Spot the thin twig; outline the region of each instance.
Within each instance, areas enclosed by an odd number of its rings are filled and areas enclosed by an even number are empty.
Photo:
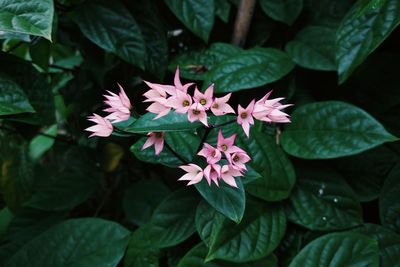
[[[232,38],[232,44],[242,47],[245,44],[246,38],[249,28],[253,14],[256,3],[256,0],[241,0],[238,9],[235,22],[233,35]]]

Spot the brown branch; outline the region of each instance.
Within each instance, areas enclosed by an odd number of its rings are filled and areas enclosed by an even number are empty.
[[[249,28],[253,14],[256,3],[256,0],[240,0],[240,4],[239,5],[238,10],[235,21],[234,30],[232,38],[232,44],[242,47],[245,44],[246,38]]]

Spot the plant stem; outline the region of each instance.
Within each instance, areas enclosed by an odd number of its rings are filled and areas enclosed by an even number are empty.
[[[257,1],[255,0],[241,0],[238,9],[235,21],[234,30],[232,38],[232,44],[242,47],[245,44],[246,38],[249,28],[253,14],[255,6]]]

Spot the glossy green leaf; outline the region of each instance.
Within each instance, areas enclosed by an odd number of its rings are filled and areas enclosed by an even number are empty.
[[[155,120],[156,114],[151,113],[147,113],[142,116],[131,125],[124,129],[124,131],[134,133],[140,133],[157,132],[166,131],[164,132],[175,131],[183,131],[195,129],[203,125],[198,121],[192,122],[194,123],[189,122],[187,118],[187,114],[182,114],[171,111],[165,116]]]
[[[48,40],[42,39],[39,40],[39,41],[33,44],[29,47],[29,53],[32,59],[32,61],[42,69],[46,71],[47,71],[50,63],[50,57],[51,49],[50,51],[51,44]]]
[[[8,267],[27,266],[56,266],[60,267],[67,266],[96,266],[101,267],[116,266],[123,256],[128,241],[129,231],[117,223],[95,218],[87,218],[83,219],[72,219],[59,224],[38,236],[24,246],[4,265]]]
[[[165,2],[170,9],[181,22],[191,31],[199,37],[204,41],[207,42],[211,31],[213,27],[215,11],[214,0],[165,0]]]
[[[95,44],[107,51],[115,54],[126,61],[141,68],[144,68],[145,55],[145,43],[140,29],[135,20],[126,8],[118,2],[96,1],[91,1],[80,6],[74,13],[74,20],[78,25],[84,35]]]
[[[130,151],[134,154],[136,158],[142,161],[155,164],[160,164],[173,168],[178,167],[178,166],[183,164],[183,162],[178,158],[169,150],[164,146],[163,150],[159,155],[155,155],[155,153],[154,146],[149,147],[146,149],[142,150],[142,148],[147,138],[140,138],[137,142],[130,147]]]
[[[227,23],[229,19],[230,9],[231,8],[230,4],[228,0],[214,0],[215,2],[215,13],[223,22]]]
[[[290,263],[293,259],[299,252],[304,244],[302,243],[306,243],[304,236],[304,232],[303,228],[293,226],[289,225],[285,234],[285,235],[276,251],[277,256],[278,254],[279,262],[280,266],[284,267],[288,267]]]
[[[296,169],[298,178],[297,183],[289,199],[288,206],[288,219],[294,223],[298,224],[308,229],[316,231],[327,231],[347,229],[362,224],[362,212],[361,207],[354,193],[351,188],[342,177],[323,165],[311,165]]]
[[[195,219],[196,229],[200,237],[205,244],[209,246],[211,240],[215,235],[219,231],[223,225],[224,219],[226,217],[219,212],[211,206],[204,200],[197,206]]]
[[[238,136],[237,144],[248,153],[252,160],[248,164],[262,176],[258,179],[246,185],[246,190],[248,193],[265,200],[270,201],[278,201],[287,198],[289,195],[295,182],[295,175],[292,164],[283,151],[276,143],[276,141],[274,137],[264,133],[258,132],[254,128],[251,132],[250,138],[247,138],[241,131]]]
[[[354,2],[346,0],[337,0],[333,1],[329,0],[304,0],[304,9],[308,19],[310,20],[310,24],[320,26],[337,27],[347,12],[352,6]]]
[[[176,152],[184,159],[189,162],[192,162],[193,158],[197,154],[197,150],[201,141],[199,137],[195,134],[191,132],[187,132],[182,131],[178,132],[168,132],[165,137],[165,142]]]
[[[253,48],[236,54],[222,61],[206,74],[204,85],[215,83],[215,92],[218,93],[231,92],[258,87],[270,83],[277,81],[289,73],[293,69],[294,65],[290,58],[283,52],[279,50],[271,48]]]
[[[292,58],[295,63],[302,67],[310,69],[326,71],[336,71],[335,53],[335,49],[334,45],[336,29],[322,26],[308,26],[299,32],[296,36],[294,40],[287,43],[285,50]]]
[[[266,15],[278,21],[283,22],[291,26],[301,12],[303,7],[303,0],[261,0],[260,3],[262,9]]]
[[[400,188],[399,178],[400,176],[400,164],[396,164],[390,172],[387,177],[383,185],[380,196],[379,201],[379,206],[380,218],[383,225],[390,228],[400,234],[400,198],[399,200]]]
[[[363,235],[354,233],[331,233],[333,234],[328,234],[316,239],[302,249],[300,253],[296,256],[290,265],[290,267],[329,267],[358,266],[379,267],[379,262],[378,245],[375,240]]]
[[[215,209],[220,212],[228,218],[233,221],[239,223],[242,219],[245,210],[245,206],[246,200],[245,193],[241,179],[236,179],[236,181],[238,188],[232,187],[221,181],[219,187],[214,184],[208,185],[207,181],[204,178],[201,182],[195,185],[196,188],[205,200]]]
[[[52,0],[43,0],[39,1],[31,0],[0,0],[0,31],[20,33],[32,35],[41,36],[49,40],[51,40],[54,11],[54,5]]]
[[[224,43],[212,43],[208,49],[197,51],[191,51],[180,54],[174,58],[171,62],[168,67],[170,71],[175,72],[177,66],[180,67],[180,76],[188,79],[201,80],[205,79],[206,73],[214,68],[219,62],[231,57],[238,53],[242,50],[236,46],[230,44]]]
[[[357,107],[343,102],[335,101],[320,102],[299,106],[291,116],[292,123],[288,124],[281,137],[283,147],[286,152],[297,157],[309,159],[323,159],[341,157],[359,153],[377,146],[383,143],[397,140],[398,139],[386,131],[382,125],[366,112]]]
[[[354,231],[368,236],[377,240],[378,241],[380,258],[380,267],[400,267],[400,236],[392,231],[379,225],[371,224],[366,224],[359,228],[354,229]]]
[[[23,113],[28,112],[35,112],[22,88],[16,83],[11,80],[6,78],[7,77],[0,76],[0,115],[7,115]]]
[[[286,230],[286,217],[283,209],[269,205],[263,202],[253,201],[248,200],[246,204],[246,211],[245,215],[240,223],[236,224],[226,219],[223,225],[210,239],[209,250],[206,260],[221,259],[238,263],[258,260],[263,258],[272,252],[279,244]]]
[[[40,134],[35,137],[30,141],[29,146],[29,155],[32,160],[36,160],[40,159],[40,157],[52,147],[55,141],[56,140],[50,136],[56,136],[57,134],[57,125],[53,125],[44,131],[45,136]]]
[[[126,216],[129,221],[134,223],[138,225],[142,225],[148,222],[152,216],[155,209],[160,203],[170,192],[170,191],[161,181],[153,179],[148,180],[141,180],[133,184],[124,192],[123,203],[123,208]]]
[[[359,0],[349,11],[344,18],[337,32],[336,45],[336,59],[338,66],[339,83],[343,83],[366,58],[372,52],[381,44],[400,23],[400,2],[397,0],[374,0],[370,1],[364,0]]]

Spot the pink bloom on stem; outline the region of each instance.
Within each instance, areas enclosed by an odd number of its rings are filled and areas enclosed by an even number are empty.
[[[211,185],[211,181],[212,181],[218,186],[219,186],[218,182],[218,178],[220,178],[221,172],[221,166],[217,164],[209,164],[204,170],[204,175],[209,185]]]
[[[145,93],[144,96],[148,99],[144,101],[146,102],[159,101],[156,99],[160,97],[162,98],[166,98],[168,93],[170,95],[175,95],[175,87],[171,85],[167,85],[157,84],[146,81],[143,82],[147,83],[145,84],[149,86],[150,90]]]
[[[202,156],[206,158],[208,164],[214,164],[218,162],[221,158],[221,152],[217,149],[206,143],[204,143],[203,148],[199,151],[198,155]]]
[[[187,172],[187,173],[177,180],[182,181],[188,181],[190,182],[186,185],[190,185],[198,183],[202,180],[204,174],[202,169],[197,165],[193,164],[187,164],[189,165],[185,165],[178,167],[180,168]]]
[[[132,107],[129,99],[123,89],[121,85],[118,84],[120,91],[118,95],[112,92],[108,91],[107,92],[111,95],[105,95],[103,96],[107,99],[103,102],[110,107],[104,109],[105,112],[109,112],[110,113],[106,118],[110,120],[110,121],[114,123],[124,121],[128,119],[129,119],[131,113],[130,111]]]
[[[206,90],[204,93],[204,94],[199,91],[197,87],[195,89],[194,95],[193,97],[195,101],[195,102],[200,104],[207,110],[210,108],[213,102],[214,84],[211,84]]]
[[[255,124],[254,123],[254,121],[252,115],[255,103],[255,100],[252,100],[249,105],[245,109],[238,105],[238,114],[237,121],[239,125],[241,125],[247,137],[249,137],[250,124],[251,125]]]
[[[89,127],[84,130],[88,131],[93,133],[88,137],[98,136],[102,137],[106,137],[110,136],[113,130],[113,127],[109,120],[100,116],[97,114],[93,113],[93,115],[88,117],[88,120],[93,122],[97,124],[96,125]]]
[[[224,115],[230,113],[235,113],[235,112],[232,107],[228,104],[227,103],[231,96],[231,93],[228,94],[220,98],[215,98],[212,103],[211,106],[211,110],[214,115],[219,116]]]
[[[192,85],[193,85],[193,83],[189,83],[184,85],[183,86],[180,80],[180,74],[179,67],[178,65],[175,74],[174,81],[175,89],[182,92],[187,93],[188,88]]]
[[[231,153],[240,152],[244,152],[242,149],[236,146],[234,146],[234,142],[236,137],[236,134],[231,135],[230,137],[224,138],[224,137],[220,128],[218,135],[217,148],[226,155],[227,158],[229,158],[229,154]]]
[[[188,112],[188,120],[191,122],[198,120],[208,127],[207,119],[207,115],[205,110],[203,106],[202,105],[198,103],[194,103],[190,108]]]
[[[166,103],[167,106],[173,108],[174,108],[177,113],[186,113],[190,108],[192,104],[192,99],[190,95],[184,92],[177,90],[176,91],[176,95],[169,98],[168,99]]]
[[[261,121],[270,122],[286,123],[290,122],[289,115],[281,111],[283,109],[287,107],[291,106],[291,104],[284,105],[279,102],[285,98],[277,98],[268,100],[268,98],[273,91],[268,92],[263,98],[256,102],[253,113],[254,118]]]
[[[239,188],[238,187],[236,183],[235,178],[235,177],[242,176],[244,175],[238,170],[229,165],[224,165],[221,169],[221,179],[227,184],[233,187]]]
[[[163,132],[151,132],[147,134],[148,136],[148,138],[142,147],[141,150],[143,150],[153,145],[154,145],[155,149],[155,154],[158,155],[160,154],[163,149],[164,145],[165,133]]]
[[[146,110],[152,113],[156,114],[158,115],[154,118],[152,119],[154,120],[158,119],[168,114],[171,109],[171,108],[166,105],[166,100],[164,101],[158,101],[151,104]]]
[[[244,152],[237,152],[232,154],[228,159],[233,168],[240,170],[247,170],[245,163],[246,163],[252,159],[247,155],[247,153],[243,151]]]

